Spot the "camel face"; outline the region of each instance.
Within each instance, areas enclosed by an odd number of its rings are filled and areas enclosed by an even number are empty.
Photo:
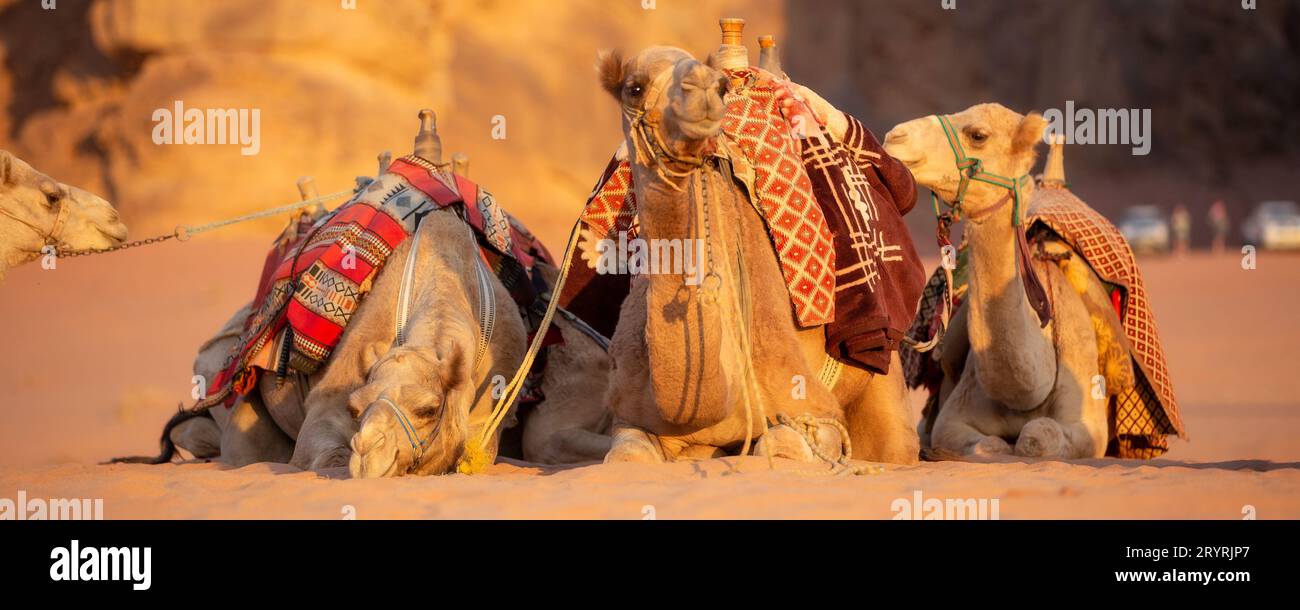
[[[1036,159],[1035,145],[1040,141],[1046,123],[1039,114],[1021,115],[999,104],[991,103],[977,105],[949,117],[951,124],[956,131],[966,155],[982,160],[984,172],[1014,178],[1028,174]],[[884,145],[886,151],[906,165],[912,172],[917,182],[933,191],[949,203],[956,197],[961,179],[953,149],[937,116],[932,115],[900,124],[886,134]],[[976,182],[971,184],[968,192],[993,189],[998,187]],[[967,207],[969,214],[978,211]]]
[[[453,368],[412,348],[399,347],[390,352],[372,368],[366,384],[352,394],[349,403],[354,416],[360,417],[359,427],[351,442],[353,453],[349,466],[353,478],[374,478],[396,476],[408,473],[425,474],[443,474],[453,470],[463,451],[467,435],[466,409],[451,403],[463,399],[462,392],[452,391],[459,384],[447,383]]]
[[[127,228],[120,221],[117,211],[105,200],[84,190],[61,183],[38,171],[6,151],[0,151],[0,205],[7,213],[0,216],[0,234],[5,245],[19,252],[5,252],[11,258],[35,258],[50,236],[72,249],[103,248],[119,244],[126,238]],[[56,227],[61,208],[66,207],[66,217],[61,228]]]
[[[603,86],[619,101],[625,118],[624,129],[633,138],[639,122],[654,133],[645,134],[657,140],[656,145],[664,148],[669,155],[680,158],[697,158],[707,142],[721,133],[725,107],[723,99],[728,82],[724,74],[700,62],[681,49],[666,47],[652,47],[624,61],[618,53],[606,53],[600,59],[599,71]]]

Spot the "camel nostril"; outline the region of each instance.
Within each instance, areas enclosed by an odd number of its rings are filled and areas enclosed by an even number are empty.
[[[907,141],[908,137],[907,131],[897,130],[892,130],[886,134],[885,140],[885,144],[901,144]]]

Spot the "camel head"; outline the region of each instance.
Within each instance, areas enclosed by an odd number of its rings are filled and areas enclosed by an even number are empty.
[[[392,348],[371,367],[366,384],[350,395],[349,407],[354,417],[360,418],[359,427],[351,442],[353,453],[349,466],[352,478],[374,478],[418,474],[444,474],[454,470],[463,452],[469,432],[469,408],[473,399],[468,360],[455,341],[441,341],[437,350],[405,346]]]
[[[70,249],[106,248],[121,243],[127,235],[127,228],[120,222],[118,213],[108,202],[86,191],[59,182],[36,170],[7,151],[0,150],[0,279],[9,267],[34,260],[40,256],[42,249],[50,240]]]
[[[723,98],[729,81],[723,73],[702,63],[683,50],[669,47],[653,47],[625,60],[618,52],[603,52],[598,60],[598,72],[603,87],[619,102],[623,116],[624,132],[638,153],[657,156],[665,165],[701,158],[714,138],[721,133],[725,109]],[[651,166],[650,159],[636,158],[636,162]]]
[[[1036,145],[1040,142],[1047,123],[1039,114],[1022,115],[996,103],[987,103],[974,106],[948,117],[967,156],[980,159],[985,172],[1015,179],[1028,174],[1036,162]],[[904,163],[913,174],[917,182],[931,190],[948,203],[956,198],[961,178],[953,148],[937,115],[931,115],[897,125],[885,135],[884,149],[892,156]],[[998,201],[1007,192],[1004,188],[972,180],[962,206],[966,213],[973,215]]]

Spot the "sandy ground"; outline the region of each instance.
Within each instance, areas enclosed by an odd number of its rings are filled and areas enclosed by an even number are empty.
[[[1239,518],[1248,504],[1259,518],[1300,518],[1300,393],[1294,388],[1300,369],[1300,322],[1290,298],[1300,282],[1300,256],[1263,254],[1255,270],[1242,270],[1239,256],[1144,259],[1144,269],[1192,442],[1176,441],[1166,459],[1146,463],[1121,461],[982,464],[937,463],[888,468],[880,475],[844,478],[798,472],[788,463],[771,472],[763,459],[721,460],[650,467],[589,465],[565,469],[540,469],[527,464],[499,463],[486,475],[351,481],[341,472],[318,475],[279,465],[257,465],[233,471],[216,464],[190,463],[158,467],[94,465],[111,456],[152,452],[162,423],[179,402],[189,403],[193,350],[252,294],[266,240],[230,241],[200,238],[186,244],[168,244],[89,259],[63,261],[55,271],[30,266],[15,270],[0,288],[0,317],[5,339],[0,371],[0,497],[103,498],[107,518],[415,518],[890,518],[899,498],[997,499],[1000,518]]]

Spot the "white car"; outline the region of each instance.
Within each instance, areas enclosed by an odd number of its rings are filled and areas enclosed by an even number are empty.
[[[1268,201],[1259,204],[1249,217],[1243,222],[1242,233],[1245,243],[1265,250],[1300,249],[1300,208],[1295,201]]]
[[[1171,232],[1169,224],[1162,211],[1158,207],[1150,205],[1139,205],[1127,209],[1118,227],[1134,252],[1169,252],[1171,241]]]

